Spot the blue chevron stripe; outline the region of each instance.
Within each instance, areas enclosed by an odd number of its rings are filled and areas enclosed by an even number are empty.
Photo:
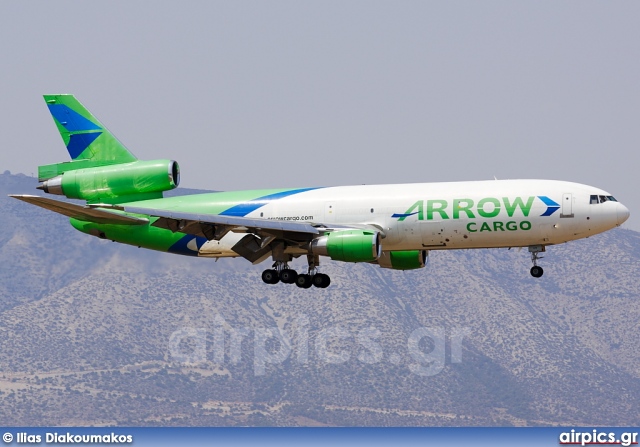
[[[418,214],[418,212],[415,212],[411,213],[395,213],[390,217],[395,218],[404,218],[412,216]]]
[[[292,195],[312,190],[318,189],[320,188],[315,187],[313,188],[306,188],[290,190],[263,196],[250,201],[239,204],[228,209],[221,213],[219,215],[230,216],[243,217],[261,207],[275,200],[281,199]]]

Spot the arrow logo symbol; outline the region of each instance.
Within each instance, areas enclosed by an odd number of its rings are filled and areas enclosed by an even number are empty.
[[[557,203],[548,197],[546,196],[538,196],[538,198],[547,206],[547,210],[540,216],[550,216],[556,211],[560,208],[560,204]]]

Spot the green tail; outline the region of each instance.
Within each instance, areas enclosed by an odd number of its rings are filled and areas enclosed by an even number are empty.
[[[39,178],[42,181],[56,176],[70,170],[132,162],[138,160],[125,146],[116,139],[114,135],[95,118],[73,95],[65,94],[58,95],[43,95],[47,105],[72,160],[70,163],[61,163],[39,167]]]

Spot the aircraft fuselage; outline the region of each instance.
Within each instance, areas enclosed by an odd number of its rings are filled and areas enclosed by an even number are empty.
[[[627,219],[629,212],[621,203],[610,199],[600,202],[601,197],[612,198],[610,194],[598,188],[576,183],[547,180],[493,180],[487,181],[378,185],[363,185],[289,190],[277,193],[272,190],[210,193],[151,200],[134,203],[139,207],[159,208],[181,212],[221,214],[261,219],[319,223],[330,226],[362,224],[379,228],[383,234],[382,245],[383,251],[460,249],[510,247],[557,244],[594,235],[618,226]],[[219,241],[193,243],[185,254],[214,257],[239,256],[231,249],[244,234],[231,232]],[[295,253],[304,251],[291,247],[288,252]]]

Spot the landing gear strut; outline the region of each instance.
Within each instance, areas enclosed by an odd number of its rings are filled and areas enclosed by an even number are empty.
[[[312,284],[313,285],[318,288],[325,288],[329,286],[331,281],[329,276],[325,274],[318,272],[318,267],[320,263],[318,255],[307,254],[308,268],[308,274],[300,276],[305,276],[305,281],[308,279],[309,285],[305,284],[303,285],[298,284],[299,287],[309,288]]]
[[[538,254],[546,251],[545,246],[541,245],[536,246],[529,246],[529,251],[531,254],[531,258],[533,266],[530,270],[531,275],[536,278],[540,278],[544,273],[543,268],[537,265],[537,260],[544,258]]]

